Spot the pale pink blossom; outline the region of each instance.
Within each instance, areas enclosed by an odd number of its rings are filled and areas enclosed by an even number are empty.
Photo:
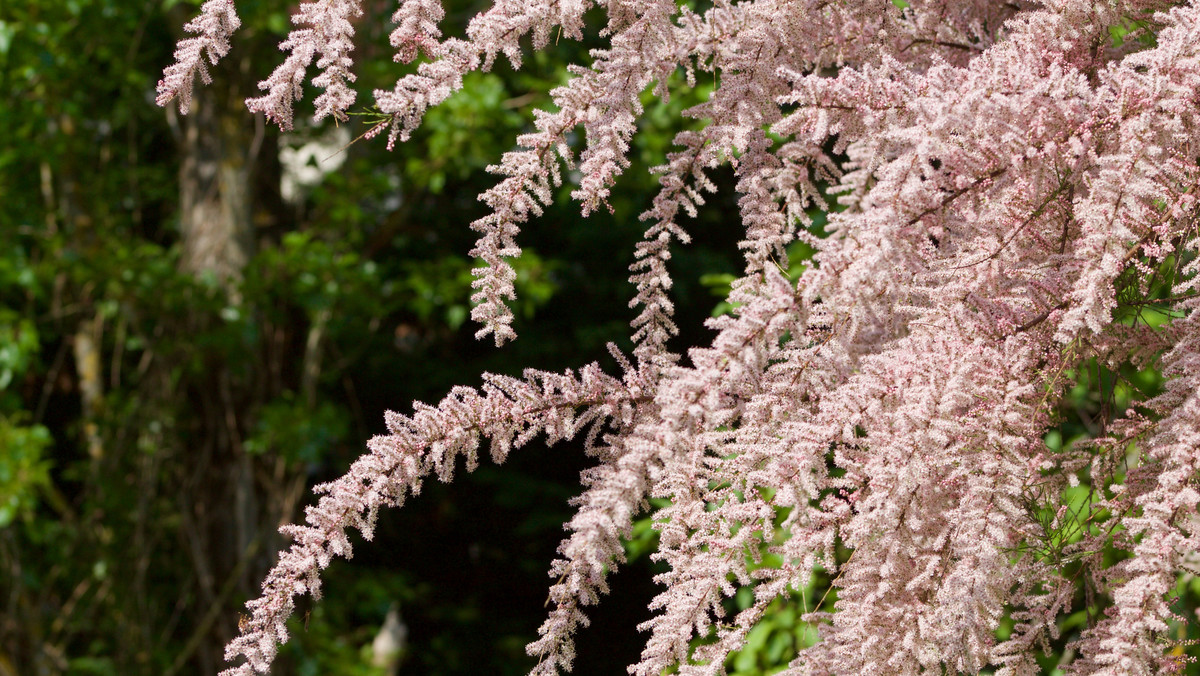
[[[307,69],[315,57],[321,73],[311,83],[325,91],[315,99],[315,121],[330,115],[341,122],[348,119],[346,112],[357,97],[350,85],[357,78],[351,73],[354,30],[352,20],[362,14],[359,0],[317,0],[303,3],[291,20],[296,27],[280,45],[280,49],[290,54],[259,86],[267,94],[245,101],[249,110],[263,113],[286,131],[293,126],[293,102],[302,98]]]
[[[622,539],[654,498],[663,573],[635,674],[719,674],[774,599],[804,587],[819,566],[831,576],[838,600],[806,615],[821,637],[790,664],[789,674],[1038,673],[1037,653],[1060,636],[1060,620],[1078,610],[1077,576],[1112,605],[1071,641],[1073,674],[1159,674],[1180,666],[1168,643],[1179,623],[1169,596],[1200,545],[1200,278],[1197,195],[1200,190],[1200,3],[1142,0],[1013,2],[912,0],[902,9],[885,0],[716,0],[702,13],[661,0],[603,2],[608,43],[551,93],[555,110],[534,112],[532,127],[490,170],[501,178],[480,196],[490,211],[470,226],[479,232],[473,316],[498,343],[511,339],[518,227],[550,204],[567,168],[579,170],[575,197],[585,215],[605,205],[625,169],[646,93],[667,97],[672,72],[716,82],[711,98],[683,113],[696,122],[657,169],[661,190],[641,217],[649,223],[631,266],[633,364],[618,355],[624,374],[528,372],[522,380],[487,375],[482,391],[458,388],[436,407],[418,404],[410,417],[388,414],[389,430],[310,510],[255,602],[250,627],[228,650],[249,660],[229,673],[268,669],[296,594],[319,592],[319,571],[350,550],[347,527],[370,533],[377,508],[399,505],[430,473],[449,481],[458,454],[473,468],[485,438],[497,463],[537,434],[555,442],[584,432],[595,466],[587,471],[551,575],[549,616],[528,650],[544,676],[573,667],[573,639],[624,557]],[[498,0],[470,21],[465,38],[443,39],[437,0],[408,0],[395,12],[397,60],[427,59],[375,100],[389,118],[389,142],[407,139],[429,109],[462,87],[465,73],[490,67],[500,53],[520,68],[522,36],[549,50],[551,35],[582,39],[589,2]],[[728,299],[737,311],[712,321],[712,344],[673,353],[672,247],[689,243],[686,224],[716,187],[710,172],[725,163],[735,173],[745,266]],[[1091,438],[1054,450],[1043,439],[1061,420],[1065,396],[1091,361],[1110,369],[1160,367],[1168,380],[1160,395],[1108,414]],[[223,53],[233,7],[212,1],[159,90],[183,96],[203,47]],[[349,82],[349,49],[303,39],[295,48],[339,54],[328,82]],[[787,246],[799,239],[817,251],[793,285],[785,275]],[[753,604],[731,618],[724,603],[741,588],[753,588]],[[1112,45],[1110,27],[1135,24],[1147,39]],[[1068,505],[1063,495],[1087,481],[1096,496],[1085,508]],[[1060,532],[1086,519],[1100,525],[1065,543]],[[308,8],[308,25],[342,25]],[[1115,565],[1100,555],[1107,547],[1129,554]],[[814,208],[827,211],[823,232],[812,229]],[[585,143],[577,154],[568,144],[581,126]],[[1145,308],[1156,308],[1162,325],[1145,320]],[[752,565],[769,553],[780,566]]]
[[[165,107],[172,99],[177,99],[180,112],[185,114],[189,111],[194,83],[194,77],[198,73],[205,84],[212,83],[205,60],[206,55],[213,66],[229,52],[230,38],[240,25],[233,0],[209,0],[201,6],[201,14],[185,24],[184,29],[196,36],[179,41],[174,55],[175,63],[165,69],[163,77],[158,83],[156,103]]]

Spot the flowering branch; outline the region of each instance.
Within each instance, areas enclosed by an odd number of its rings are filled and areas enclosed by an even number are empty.
[[[241,26],[232,0],[209,0],[201,6],[201,14],[186,24],[183,29],[197,35],[180,41],[174,54],[175,63],[165,69],[163,77],[158,83],[156,102],[160,106],[166,106],[171,100],[178,99],[179,111],[185,115],[189,112],[195,76],[198,72],[205,85],[212,82],[204,60],[205,54],[213,66],[228,53],[230,47],[229,38]]]
[[[1112,605],[1105,616],[1071,637],[1073,675],[1155,674],[1179,666],[1162,641],[1177,622],[1168,595],[1200,545],[1200,375],[1200,274],[1196,195],[1200,190],[1200,2],[1142,0],[1016,2],[913,0],[902,9],[883,0],[717,0],[701,14],[662,0],[606,2],[608,44],[551,95],[558,110],[535,112],[532,130],[490,170],[503,178],[481,196],[491,212],[471,225],[479,234],[473,316],[499,344],[512,338],[513,268],[519,225],[551,203],[564,165],[576,167],[569,137],[582,124],[578,199],[585,215],[605,203],[624,169],[646,91],[666,98],[672,72],[709,72],[716,86],[708,100],[685,111],[701,128],[677,134],[631,268],[634,358],[620,380],[588,366],[577,375],[528,372],[523,380],[487,376],[482,391],[457,388],[439,405],[388,417],[389,428],[307,514],[307,525],[285,529],[296,541],[268,578],[248,625],[227,653],[250,660],[228,674],[267,670],[297,593],[319,592],[318,574],[335,555],[349,556],[348,526],[370,534],[376,509],[400,505],[429,473],[449,481],[460,454],[473,469],[480,439],[488,438],[496,462],[539,433],[553,443],[591,427],[585,444],[598,463],[580,476],[583,490],[551,571],[548,618],[528,650],[545,676],[572,668],[574,635],[607,587],[635,515],[658,497],[659,559],[668,565],[635,674],[719,674],[773,600],[805,585],[818,565],[830,573],[837,601],[807,615],[821,639],[798,654],[787,673],[1037,673],[1036,653],[1058,636],[1081,579]],[[388,118],[389,144],[406,139],[428,110],[461,88],[464,73],[489,68],[499,53],[520,67],[522,35],[543,50],[555,28],[581,39],[586,0],[498,0],[470,22],[465,39],[442,39],[438,0],[406,0],[394,16],[397,60],[429,59],[375,99]],[[713,343],[677,356],[666,345],[675,332],[668,263],[671,240],[689,241],[676,217],[702,208],[711,170],[724,162],[734,168],[745,266],[729,297],[737,312],[712,321]],[[337,117],[351,98],[349,0],[328,0],[303,7],[288,57],[260,105],[283,123],[308,63],[319,52],[327,88],[317,114]],[[1163,366],[1164,391],[1105,417],[1093,438],[1059,450],[1046,445],[1083,367],[1092,359],[1108,368]],[[183,108],[202,54],[222,56],[237,19],[228,0],[206,2],[159,88],[161,104],[178,95]],[[789,244],[801,239],[816,252],[794,284],[780,273]],[[1110,47],[1111,28],[1134,16],[1151,40]],[[725,600],[747,586],[755,588],[752,606],[726,619]],[[1072,512],[1064,496],[1087,481],[1090,510]],[[1072,541],[1047,546],[1066,519],[1080,523]],[[823,232],[808,232],[813,208],[828,210]],[[1162,327],[1141,319],[1149,304],[1161,308]],[[1115,564],[1099,554],[1112,548],[1128,553]],[[769,554],[783,563],[773,568],[756,563]]]

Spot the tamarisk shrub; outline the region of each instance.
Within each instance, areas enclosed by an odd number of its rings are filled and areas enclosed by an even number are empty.
[[[490,68],[499,53],[520,68],[525,35],[536,49],[551,49],[551,38],[581,39],[593,4],[605,11],[607,44],[551,94],[557,110],[536,112],[532,130],[493,168],[500,181],[480,197],[492,210],[470,226],[479,233],[473,316],[498,345],[515,337],[510,310],[519,225],[550,202],[565,166],[581,176],[573,193],[585,214],[602,207],[625,167],[645,89],[666,98],[671,73],[707,71],[718,83],[709,100],[684,112],[703,124],[675,137],[632,269],[634,350],[617,377],[592,364],[572,373],[526,372],[523,379],[485,375],[480,389],[456,388],[436,406],[417,404],[412,415],[387,413],[388,435],[374,438],[343,478],[316,488],[322,496],[269,576],[227,658],[248,660],[226,675],[267,671],[298,593],[320,593],[319,572],[336,556],[351,556],[348,527],[370,538],[378,509],[401,505],[431,473],[448,481],[459,455],[474,469],[483,440],[495,463],[538,434],[553,442],[583,434],[596,465],[583,473],[574,516],[551,569],[550,613],[528,651],[539,658],[536,675],[572,668],[572,637],[619,562],[632,519],[656,497],[662,573],[644,650],[631,674],[719,674],[773,599],[803,587],[818,565],[832,577],[837,603],[806,618],[819,624],[820,640],[797,655],[788,674],[1037,673],[1036,658],[1073,604],[1079,577],[1103,611],[1074,639],[1071,674],[1154,674],[1178,669],[1185,657],[1166,640],[1185,618],[1172,609],[1171,591],[1200,548],[1200,324],[1196,226],[1200,147],[1200,1],[1114,0],[910,0],[716,0],[701,14],[672,0],[497,0],[472,19],[463,38],[442,39],[439,0],[401,0],[391,38],[397,61],[421,63],[390,90],[373,92],[389,145],[407,139],[426,111],[461,88],[465,72]],[[671,353],[670,248],[689,239],[680,217],[701,207],[711,169],[729,163],[738,182],[745,268],[728,297],[737,312],[712,320],[713,342],[684,356]],[[353,102],[352,39],[359,0],[302,3],[281,64],[246,104],[287,130],[314,58],[317,117],[343,119]],[[1089,440],[1057,448],[1044,442],[1081,370],[1093,361],[1109,369],[1159,367],[1166,385],[1111,415]],[[194,74],[226,53],[238,21],[232,0],[208,0],[158,86],[158,103],[187,107]],[[787,244],[800,240],[817,251],[795,285],[779,273]],[[752,585],[753,604],[729,618],[721,601]],[[821,238],[809,215],[835,201]],[[1064,491],[1090,485],[1086,502],[1066,502]],[[778,567],[754,565],[763,552],[782,562]],[[585,147],[570,146],[582,126]]]

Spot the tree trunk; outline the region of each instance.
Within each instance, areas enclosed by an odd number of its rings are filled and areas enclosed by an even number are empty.
[[[203,673],[216,673],[223,665],[223,647],[237,629],[238,595],[252,590],[275,547],[271,524],[265,523],[260,509],[261,487],[255,484],[255,462],[245,451],[241,442],[250,425],[245,413],[255,410],[255,383],[260,376],[256,365],[234,374],[226,363],[214,358],[188,396],[196,416],[188,473],[198,473],[193,494],[185,498],[185,539],[192,539],[193,562],[199,583],[196,590],[200,616],[186,650]],[[253,183],[256,159],[263,135],[263,124],[245,111],[235,85],[198,88],[189,115],[180,119],[181,162],[180,171],[180,198],[181,270],[219,283],[229,305],[247,313],[239,286],[255,247]],[[183,668],[187,653],[176,662],[176,669]],[[192,327],[201,332],[209,327]]]
[[[254,118],[247,114],[239,101],[229,101],[234,97],[208,90],[198,90],[190,114],[182,119],[183,154],[180,172],[180,220],[183,248],[181,262],[183,269],[199,276],[213,274],[218,281],[237,281],[254,251],[251,184],[255,158],[261,142],[261,125],[256,134]]]

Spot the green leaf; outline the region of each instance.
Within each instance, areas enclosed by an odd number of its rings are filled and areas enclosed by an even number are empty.
[[[20,416],[10,417],[0,416],[0,464],[0,528],[6,527],[22,516],[30,513],[36,505],[38,493],[50,485],[49,471],[50,463],[42,457],[51,443],[50,433],[44,426],[38,425],[27,426],[19,424]]]

